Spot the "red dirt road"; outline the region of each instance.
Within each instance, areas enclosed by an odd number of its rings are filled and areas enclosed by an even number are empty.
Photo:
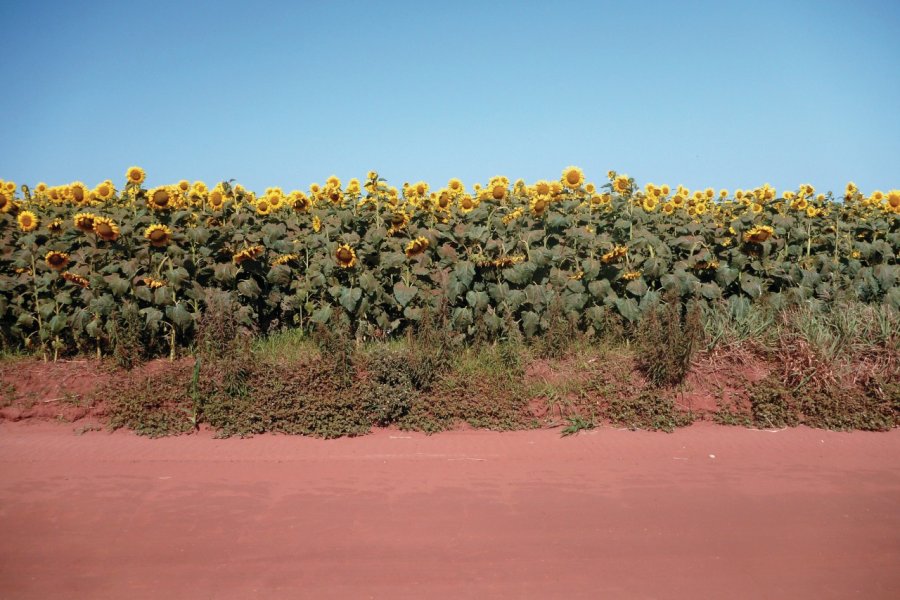
[[[700,424],[670,435],[602,429],[562,440],[557,430],[504,433],[461,431],[431,437],[386,430],[361,438],[329,441],[269,435],[246,440],[214,440],[207,434],[158,440],[143,439],[126,432],[73,434],[71,424],[0,423],[0,598],[387,598],[867,598],[900,598],[900,430],[884,433],[838,433],[800,428],[773,433]]]

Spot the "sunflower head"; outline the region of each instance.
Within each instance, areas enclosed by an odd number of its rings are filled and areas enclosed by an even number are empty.
[[[128,168],[126,172],[126,179],[129,184],[138,185],[142,184],[145,180],[146,176],[145,171],[141,167],[133,166]]]
[[[13,203],[12,197],[2,190],[0,190],[0,213],[7,213],[12,209]]]
[[[68,265],[70,261],[70,256],[68,253],[56,251],[49,251],[45,256],[45,263],[52,269],[58,271],[64,270]]]
[[[409,258],[423,254],[430,245],[430,243],[428,239],[424,237],[419,237],[413,240],[412,240],[406,245],[405,250],[406,256]]]
[[[111,199],[114,195],[116,191],[111,181],[104,181],[96,186],[93,192],[94,196],[98,199],[104,201]]]
[[[505,199],[507,195],[508,191],[507,186],[500,183],[496,183],[491,186],[491,196],[494,200],[501,201]]]
[[[307,195],[300,191],[295,191],[290,194],[289,200],[293,209],[299,213],[308,213],[312,206],[311,202]]]
[[[85,233],[92,233],[94,230],[94,223],[97,217],[97,216],[91,213],[79,213],[74,216],[73,219],[74,226],[81,231]]]
[[[533,198],[530,203],[529,208],[532,215],[536,217],[542,217],[548,210],[550,202],[547,197],[539,195]]]
[[[178,195],[177,186],[159,186],[150,191],[147,197],[147,204],[150,209],[156,211],[167,211],[176,207]]]
[[[357,257],[354,249],[350,246],[346,244],[339,245],[335,252],[335,258],[338,266],[345,269],[352,268],[356,263]]]
[[[172,239],[172,230],[165,225],[159,224],[153,224],[148,226],[144,233],[144,237],[149,241],[152,246],[157,247],[162,247],[167,245]]]
[[[312,221],[312,228],[315,233],[316,233],[320,232],[321,228],[322,225],[321,220],[317,215],[314,215]]]
[[[563,170],[562,174],[561,183],[567,187],[574,190],[579,188],[583,183],[585,178],[583,171],[579,168],[574,166],[570,166]]]
[[[761,226],[756,226],[744,233],[743,238],[745,242],[752,243],[762,243],[769,239],[774,233],[774,229],[770,226],[763,225]]]
[[[645,212],[654,212],[658,206],[658,201],[656,198],[656,196],[651,194],[644,197],[642,202],[642,206]]]
[[[465,213],[469,213],[477,207],[477,201],[471,195],[467,194],[462,194],[458,200],[458,204],[461,212]]]
[[[34,212],[26,210],[19,213],[17,217],[18,226],[20,230],[27,233],[35,230],[38,226],[38,219]]]
[[[626,175],[617,175],[613,181],[613,188],[617,193],[624,194],[631,190],[631,182],[630,178]]]
[[[61,218],[56,218],[47,225],[47,230],[52,234],[56,235],[61,234],[64,230],[64,223]]]
[[[627,253],[627,247],[619,245],[615,245],[613,249],[606,253],[601,257],[601,261],[606,264],[609,264],[615,262],[624,257]]]
[[[621,278],[624,280],[631,281],[640,278],[642,274],[641,271],[627,271],[622,274]]]
[[[114,241],[120,237],[120,230],[117,224],[112,220],[106,217],[96,217],[93,222],[93,230],[97,237],[105,241]]]
[[[253,261],[260,257],[265,252],[265,248],[260,245],[252,245],[254,246],[249,246],[240,251],[233,256],[233,261],[235,265],[239,265],[243,262],[250,260]]]
[[[69,282],[79,286],[86,289],[89,285],[89,280],[86,278],[80,275],[66,271],[64,271],[61,275],[63,279]]]
[[[74,182],[70,184],[69,183],[67,196],[71,203],[77,206],[86,205],[90,200],[90,193],[84,183],[80,182]]]
[[[225,201],[225,195],[221,189],[217,188],[210,192],[207,198],[207,203],[210,209],[215,210],[219,210],[224,207]],[[198,198],[203,197],[198,194],[197,195]]]

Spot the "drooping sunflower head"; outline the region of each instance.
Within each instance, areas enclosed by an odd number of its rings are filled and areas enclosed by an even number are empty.
[[[142,278],[143,283],[150,289],[157,289],[162,287],[166,285],[166,282],[164,280],[160,280],[150,276]]]
[[[338,246],[335,252],[335,258],[339,267],[346,269],[351,268],[356,264],[357,256],[354,249],[350,246],[346,244],[343,244]]]
[[[585,178],[583,171],[578,167],[570,166],[563,170],[562,174],[561,183],[567,187],[574,190],[580,187],[583,183]]]
[[[120,230],[117,224],[112,219],[105,217],[96,217],[93,222],[93,230],[97,237],[105,241],[114,241],[120,237]]]
[[[265,248],[260,245],[252,245],[244,248],[233,256],[233,261],[236,266],[246,261],[253,261],[260,257],[265,252]]]
[[[67,281],[86,289],[89,285],[89,280],[86,278],[80,275],[66,271],[64,271],[61,276]]]
[[[294,253],[287,254],[281,255],[271,260],[270,264],[273,266],[286,265],[299,259],[299,255]]]
[[[392,212],[390,219],[389,233],[393,234],[398,232],[405,228],[410,221],[410,216],[403,208]]]
[[[64,223],[61,218],[56,218],[47,225],[47,229],[51,234],[56,235],[61,234],[64,230]]]
[[[622,258],[626,256],[627,252],[627,247],[619,245],[615,245],[610,251],[601,256],[601,260],[603,263],[608,264],[615,262]]]
[[[145,180],[146,176],[145,171],[141,167],[133,166],[128,168],[126,172],[126,176],[127,182],[134,185],[138,185],[142,184]]]
[[[321,229],[322,223],[320,218],[316,215],[314,215],[312,221],[312,228],[315,233],[319,233]]]
[[[38,226],[38,219],[35,213],[26,209],[18,214],[17,219],[19,229],[24,232],[30,232],[35,230]]]
[[[64,270],[68,265],[70,261],[70,256],[68,253],[56,251],[49,251],[45,256],[45,263],[52,269],[58,271]]]
[[[73,219],[74,226],[79,230],[85,233],[92,233],[94,230],[94,222],[97,216],[92,213],[79,213],[74,216]]]
[[[152,246],[157,247],[162,247],[167,245],[172,239],[172,230],[165,225],[159,224],[153,224],[148,226],[144,233],[144,237],[149,241]]]
[[[743,234],[743,238],[745,242],[754,243],[761,243],[767,241],[774,233],[774,229],[770,226],[763,225],[759,226],[755,226]]]
[[[428,239],[424,237],[418,237],[407,244],[405,248],[406,257],[411,258],[424,253],[430,245],[430,243]]]
[[[630,281],[640,278],[642,274],[641,271],[626,271],[622,273],[621,277],[623,280]]]
[[[308,213],[312,206],[311,202],[307,195],[301,191],[293,191],[290,195],[289,200],[293,210],[299,213]]]
[[[12,209],[13,205],[13,200],[11,195],[9,195],[4,191],[0,190],[0,213],[7,213]]]

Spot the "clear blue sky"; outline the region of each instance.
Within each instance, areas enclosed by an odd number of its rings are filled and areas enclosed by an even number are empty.
[[[153,1],[47,2],[20,0],[0,3],[5,42],[0,62],[3,86],[0,96],[0,176],[20,183],[121,180],[132,163],[145,167],[151,186],[187,178],[212,182],[233,178],[256,190],[272,185],[298,189],[335,173],[345,180],[374,168],[393,182],[422,179],[441,186],[453,175],[470,184],[500,174],[523,179],[556,178],[569,163],[584,167],[589,180],[601,181],[610,168],[647,182],[735,188],[770,183],[780,189],[806,183],[837,191],[852,179],[865,191],[900,187],[900,1],[584,2],[236,2],[225,0],[198,3]]]

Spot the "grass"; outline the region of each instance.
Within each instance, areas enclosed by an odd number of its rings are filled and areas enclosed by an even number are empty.
[[[606,422],[635,429],[670,431],[690,423],[698,415],[678,409],[674,400],[687,384],[684,377],[699,365],[726,373],[703,383],[720,408],[710,418],[724,424],[780,427],[801,424],[824,428],[886,430],[900,421],[900,316],[888,306],[812,302],[780,312],[756,305],[718,304],[691,313],[673,302],[637,328],[610,328],[614,335],[566,335],[566,323],[548,340],[499,340],[465,344],[442,330],[440,314],[426,320],[420,333],[396,339],[363,342],[352,337],[349,328],[328,329],[311,336],[292,328],[252,338],[240,329],[226,303],[204,317],[193,353],[198,358],[124,370],[93,399],[65,398],[71,404],[104,401],[110,409],[110,424],[153,436],[191,432],[204,422],[224,435],[249,435],[270,431],[329,437],[364,434],[373,427],[392,425],[432,433],[463,425],[499,430],[561,425],[565,436]],[[762,373],[748,381],[737,371],[749,362],[763,365]],[[5,382],[1,402],[11,404],[15,386]]]

